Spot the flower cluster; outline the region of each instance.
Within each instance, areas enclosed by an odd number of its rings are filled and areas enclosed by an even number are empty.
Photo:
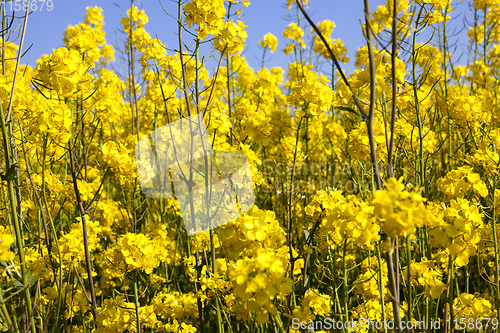
[[[54,90],[58,94],[62,97],[71,97],[76,93],[81,91],[87,93],[91,88],[91,83],[90,78],[87,74],[89,67],[86,62],[83,62],[80,54],[77,50],[60,47],[51,54],[47,56],[42,56],[38,62],[38,66],[34,76],[41,81],[43,85]]]
[[[371,42],[353,52],[354,71],[342,75],[331,54],[342,64],[349,61],[346,47],[334,35],[335,22],[324,19],[313,30],[298,7],[283,30],[284,48],[278,51],[278,38],[269,32],[258,43],[263,56],[255,70],[243,54],[249,35],[241,13],[248,0],[190,0],[179,3],[175,26],[180,38],[167,48],[149,29],[147,12],[134,6],[123,12],[116,49],[105,40],[103,10],[89,7],[81,23],[65,29],[62,46],[41,57],[35,67],[16,62],[22,50],[8,39],[18,35],[14,24],[4,27],[4,40],[0,42],[0,96],[3,112],[0,172],[3,188],[0,204],[0,329],[4,331],[133,332],[294,332],[294,322],[317,322],[325,318],[341,318],[343,323],[362,319],[385,322],[401,320],[430,323],[433,314],[441,314],[443,321],[475,320],[486,317],[496,319],[499,313],[500,123],[500,102],[497,95],[500,78],[500,6],[497,0],[470,0],[475,18],[466,21],[469,57],[458,59],[451,48],[450,15],[457,6],[448,0],[414,0],[388,1],[367,15],[363,33],[370,32]],[[198,115],[208,130],[203,134],[190,122],[174,140],[169,130],[171,123]],[[225,224],[191,235],[199,215],[208,223],[218,217],[228,217]],[[269,52],[287,54],[290,63],[269,68],[266,63]],[[238,158],[225,158],[221,151],[247,156],[248,168],[242,169]],[[148,192],[157,182],[170,182],[169,191]],[[151,147],[151,161],[142,161],[143,152],[138,143]],[[205,156],[212,149],[215,163],[207,168]],[[150,182],[142,184],[137,170],[145,170]],[[363,327],[358,332],[384,331]],[[326,332],[327,328],[314,327],[315,332]],[[295,0],[282,2],[291,8]],[[394,12],[398,25],[392,29]]]
[[[409,192],[401,181],[401,179],[389,178],[384,189],[376,192],[373,195],[372,203],[374,207],[374,215],[381,223],[381,227],[384,232],[389,235],[408,235],[412,233],[415,228],[421,227],[425,224],[432,223],[432,213],[427,211],[425,204],[425,199],[418,192]]]
[[[185,21],[190,28],[193,25],[198,25],[198,35],[201,39],[205,39],[208,34],[217,34],[219,30],[223,28],[224,23],[223,18],[226,13],[226,10],[222,0],[213,1],[207,0],[192,0],[184,5],[184,10],[186,14]]]
[[[269,33],[265,35],[263,40],[260,40],[259,43],[263,48],[268,47],[273,54],[276,50],[276,49],[278,42],[277,38],[273,35]]]

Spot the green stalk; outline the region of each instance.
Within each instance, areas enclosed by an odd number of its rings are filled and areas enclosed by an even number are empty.
[[[274,318],[278,327],[280,333],[285,333],[285,331],[282,323],[280,318],[278,314],[280,312],[276,312],[276,315],[275,313]]]
[[[388,277],[390,289],[392,294],[393,312],[395,322],[396,330],[401,333],[402,332],[401,327],[401,323],[400,310],[399,308],[400,304],[399,299],[399,295],[397,292],[398,289],[396,283],[394,271],[394,267],[393,256],[391,252],[392,242],[391,244],[391,239],[389,236],[388,240],[389,244],[389,249],[386,255],[386,262],[388,270]]]
[[[86,219],[86,212],[83,206],[79,189],[77,183],[77,171],[75,165],[75,157],[74,159],[72,140],[70,139],[68,143],[69,150],[69,154],[71,173],[73,182],[74,192],[76,197],[77,205],[80,214],[82,226],[82,231],[84,246],[85,258],[85,262],[89,283],[91,298],[92,308],[92,312],[94,321],[93,326],[96,327],[97,323],[97,304],[95,290],[92,273],[92,262],[91,260],[88,242],[88,235]]]
[[[293,214],[294,190],[294,181],[295,177],[297,160],[299,138],[300,129],[302,121],[304,117],[301,117],[297,126],[297,130],[295,144],[295,148],[293,162],[290,186],[290,189],[287,189],[286,192],[288,199],[287,207],[288,205],[287,214],[288,219],[287,232],[287,238],[289,250],[290,260],[290,266],[291,270],[290,273],[290,277],[293,281],[294,277],[294,268],[293,245],[293,241],[292,234],[293,230],[292,226],[293,220]],[[292,305],[292,301],[294,297],[294,292],[292,287],[292,292],[289,299],[289,307],[293,306]]]
[[[189,98],[189,94],[187,86],[187,81],[186,72],[183,55],[182,27],[182,1],[178,0],[178,31],[179,53],[179,59],[181,64],[182,76],[182,81],[187,112],[189,117],[192,115]],[[195,217],[193,197],[192,189],[194,168],[193,169],[194,144],[193,138],[191,138],[190,152],[191,160],[189,171],[189,179],[187,183],[189,195],[190,212],[193,226],[194,226]],[[199,319],[199,327],[201,333],[205,333],[204,306],[200,298],[197,298],[197,303]],[[199,250],[197,249],[195,254],[196,262],[196,276],[194,284],[195,292],[198,293],[198,285],[200,261],[199,254]],[[189,121],[189,133],[193,133],[193,124]],[[181,172],[186,180],[184,173],[181,167]],[[174,152],[175,150],[175,142],[174,145]]]
[[[448,9],[447,7],[444,12],[443,31],[443,67],[444,83],[445,97],[445,101],[448,101],[448,95],[447,72],[447,46],[446,23],[446,17]],[[448,146],[448,160],[447,167],[448,171],[451,171],[452,151],[451,128],[451,119],[449,109],[449,105],[450,104],[446,103],[447,119],[447,124]]]
[[[392,78],[392,103],[391,118],[390,129],[391,133],[388,150],[388,169],[389,177],[394,177],[394,145],[395,127],[397,107],[397,77],[396,73],[397,33],[397,0],[394,0],[393,4],[392,29],[392,52],[391,56]]]
[[[493,229],[495,260],[495,273],[496,295],[496,302],[497,318],[500,318],[500,292],[499,269],[498,246],[497,226],[496,223],[496,193],[495,195],[496,187],[496,174],[493,180],[493,188],[492,192],[493,200],[493,208],[492,219]]]
[[[228,113],[230,120],[231,125],[230,132],[230,141],[232,147],[234,144],[234,121],[232,112],[231,97],[231,89],[230,78],[231,80],[230,71],[230,61],[229,52],[227,52],[226,55],[226,62],[227,88]],[[228,5],[227,18],[229,22],[229,20],[231,7],[231,2],[230,1]],[[264,58],[262,61],[262,66],[264,63]],[[265,48],[264,51],[265,53]],[[197,66],[196,69],[198,68]]]
[[[7,182],[7,189],[11,211],[11,216],[14,226],[19,259],[21,267],[21,282],[24,287],[24,299],[26,303],[26,308],[29,319],[31,323],[32,331],[36,333],[36,328],[33,315],[32,314],[32,304],[31,300],[30,289],[27,284],[27,273],[26,262],[24,254],[24,242],[21,233],[21,225],[17,213],[17,202],[14,191],[14,184],[16,176],[15,167],[16,169],[16,164],[11,162],[11,156],[10,147],[8,143],[10,138],[5,120],[5,116],[3,110],[2,101],[0,101],[0,124],[2,131],[4,153],[5,157],[6,173],[4,177]]]
[[[382,315],[382,319],[385,323],[386,319],[385,306],[384,293],[383,278],[382,263],[380,249],[380,243],[378,243],[376,247],[377,251],[378,267],[379,274],[378,285],[380,296]],[[384,327],[384,332],[387,333],[387,328],[385,324]]]
[[[347,239],[344,241],[343,250],[343,257],[342,255],[343,265],[342,269],[343,271],[343,294],[344,316],[344,322],[348,322],[349,321],[349,317],[348,300],[349,299],[348,294],[348,277],[347,273],[348,271],[346,261]]]
[[[43,149],[42,156],[43,154],[42,171],[42,195],[44,203],[45,209],[49,217],[50,225],[51,229],[53,233],[59,260],[59,272],[58,295],[58,304],[56,310],[56,317],[54,327],[58,327],[57,326],[59,320],[60,310],[62,303],[63,274],[62,270],[63,268],[63,264],[62,257],[59,244],[56,230],[52,216],[48,204],[46,194],[46,185],[45,178],[47,145],[47,141],[46,134],[44,134],[43,145]],[[54,276],[56,283],[58,282],[57,278],[56,269],[52,259],[51,250],[50,235],[47,234],[47,248],[49,252],[49,256],[54,272]],[[40,201],[40,209],[44,209],[43,208]],[[35,186],[34,185],[33,180],[31,185]],[[23,149],[25,149],[24,144],[23,145]]]
[[[199,39],[196,40],[195,59],[195,95],[198,119],[198,126],[204,152],[205,178],[205,188],[208,193],[206,193],[206,213],[210,236],[210,240],[212,268],[212,276],[215,277],[216,269],[216,257],[213,224],[213,220],[210,215],[210,205],[212,197],[212,190],[211,181],[207,177],[212,177],[213,165],[210,163],[210,170],[208,170],[209,164],[207,149],[207,145],[204,139],[204,134],[202,131],[203,127],[202,124],[204,121],[200,108],[199,99],[200,94],[198,85],[199,81]],[[219,297],[217,293],[215,297],[216,299],[217,325],[219,333],[224,333],[222,322],[221,312],[219,304]],[[231,144],[233,144],[233,122],[232,115],[231,118]],[[230,104],[229,75],[228,75],[228,99]],[[227,55],[228,67],[228,74],[229,72],[229,55]],[[231,109],[229,104],[229,111],[231,115]],[[209,162],[212,162],[212,158]]]
[[[418,94],[418,83],[416,75],[417,70],[416,67],[416,59],[418,55],[418,51],[416,51],[416,37],[418,33],[418,28],[420,15],[423,8],[422,6],[418,15],[415,29],[413,34],[412,43],[412,75],[413,87],[415,110],[417,119],[417,123],[419,135],[419,151],[418,166],[415,167],[419,167],[418,172],[420,176],[418,179],[418,183],[425,188],[425,164],[423,143],[424,139],[423,130],[423,123],[420,112]]]
[[[17,317],[16,319],[14,304],[13,306],[13,302],[9,302],[8,304],[8,308],[9,312],[13,314],[12,318],[14,326],[14,328],[16,333],[20,333],[18,321]]]
[[[369,56],[370,84],[370,96],[369,111],[367,121],[367,129],[370,146],[370,152],[372,167],[373,176],[374,176],[376,184],[378,190],[382,189],[382,183],[379,170],[377,153],[373,127],[375,106],[376,90],[376,72],[374,55],[371,37],[371,31],[369,25],[370,16],[369,7],[369,0],[364,0],[365,10],[366,38]]]
[[[139,272],[137,270],[134,279],[134,286],[133,284],[134,291],[135,309],[136,317],[137,333],[141,333],[140,318],[139,308],[140,308],[139,302],[138,289]]]
[[[408,306],[408,311],[407,313],[409,322],[412,321],[412,313],[413,309],[412,296],[411,272],[411,264],[412,260],[411,256],[410,237],[410,235],[407,235],[406,239],[407,255],[407,278],[408,296],[407,294],[408,300],[407,298]]]
[[[447,284],[448,286],[447,290],[446,297],[445,313],[445,322],[449,320],[451,327],[451,332],[454,332],[453,318],[454,320],[453,303],[453,284],[454,264],[454,260],[452,255],[450,253],[449,257],[448,266],[449,271]],[[444,332],[447,333],[448,331],[448,325],[445,325]]]
[[[5,304],[3,297],[4,290],[0,290],[0,308],[4,319],[7,323],[7,325],[11,328],[13,327],[16,332],[19,333],[19,328],[15,319],[14,321],[14,327],[9,313]]]

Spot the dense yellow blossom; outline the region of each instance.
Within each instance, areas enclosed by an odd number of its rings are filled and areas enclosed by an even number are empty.
[[[260,40],[259,43],[263,48],[268,47],[272,53],[276,51],[276,49],[278,42],[277,38],[273,35],[269,33],[265,35],[263,40]]]
[[[291,62],[268,68],[265,57],[277,50],[278,38],[270,31],[259,42],[263,58],[255,70],[246,51],[253,30],[242,21],[248,0],[190,0],[178,3],[176,15],[166,7],[177,35],[167,47],[150,28],[145,10],[132,5],[123,11],[116,45],[109,44],[104,33],[104,12],[98,7],[88,7],[82,22],[65,29],[62,46],[41,57],[34,68],[16,60],[27,48],[16,44],[23,20],[11,25],[8,11],[0,48],[0,105],[2,137],[0,171],[3,192],[0,201],[0,331],[137,332],[300,332],[297,322],[309,325],[330,318],[352,323],[364,318],[373,321],[431,322],[435,313],[442,325],[448,320],[477,324],[481,318],[498,319],[500,185],[500,107],[497,90],[500,71],[500,3],[495,0],[468,1],[474,18],[466,17],[464,36],[452,34],[455,4],[448,0],[423,0],[387,1],[366,16],[362,33],[370,32],[371,41],[353,52],[354,71],[341,73],[332,58],[342,67],[350,61],[347,48],[335,35],[346,28],[326,19],[313,28],[297,6],[284,26],[282,50]],[[190,236],[190,223],[198,223],[208,229]],[[182,119],[191,119],[179,132],[171,125]],[[214,229],[211,224],[222,216],[228,221]],[[364,327],[350,329],[354,332],[385,331]],[[396,36],[392,36],[393,13],[397,14]],[[312,327],[317,333],[330,331],[325,327]],[[282,1],[290,10],[295,0]],[[459,57],[463,43],[466,56]]]

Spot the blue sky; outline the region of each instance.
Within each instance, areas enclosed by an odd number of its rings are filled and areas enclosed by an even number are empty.
[[[54,0],[53,8],[51,12],[45,8],[32,13],[28,20],[28,27],[26,35],[25,49],[33,43],[32,49],[23,57],[23,63],[27,62],[33,66],[41,55],[51,53],[52,49],[64,45],[62,40],[64,31],[68,26],[77,24],[83,20],[87,6],[98,6],[103,8],[105,24],[104,28],[108,43],[115,45],[116,37],[115,31],[119,26],[120,18],[125,15],[125,10],[130,7],[130,1],[117,0],[113,1],[104,0],[98,1]],[[262,49],[257,42],[269,32],[278,37],[278,50],[273,54],[268,53],[266,57],[266,67],[280,66],[285,68],[290,58],[282,52],[285,45],[283,31],[290,21],[289,15],[295,15],[295,9],[287,10],[286,0],[253,0],[248,8],[243,7],[243,16],[242,20],[247,26],[248,35],[245,56],[251,67],[257,70],[261,65]],[[316,23],[328,19],[335,22],[336,28],[331,36],[335,39],[340,38],[347,47],[349,56],[353,58],[357,48],[364,45],[359,19],[363,17],[363,1],[317,0],[310,0],[309,12]],[[149,22],[145,27],[152,37],[158,36],[161,41],[169,47],[177,47],[177,37],[174,33],[176,22],[164,12],[159,1],[155,0],[143,0],[135,3],[144,9],[149,18]],[[176,4],[168,0],[162,0],[163,6],[173,14],[176,14]],[[384,2],[380,0],[372,0],[370,3],[373,11]],[[345,66],[348,72],[353,66]]]
[[[108,43],[115,45],[117,36],[115,32],[119,26],[120,20],[130,6],[130,1],[86,0],[53,0],[53,8],[50,12],[46,8],[34,12],[29,16],[25,50],[30,44],[34,44],[23,59],[23,63],[27,62],[33,66],[41,55],[51,53],[52,49],[64,45],[62,40],[64,31],[68,26],[77,24],[83,20],[87,6],[99,6],[103,9],[105,24],[104,28]],[[286,6],[286,0],[252,0],[248,8],[243,7],[243,16],[242,20],[247,26],[248,37],[246,41],[246,47],[245,56],[251,67],[256,70],[260,69],[262,49],[257,42],[269,32],[278,37],[278,50],[273,54],[268,53],[266,57],[266,67],[279,66],[285,68],[291,59],[282,52],[285,45],[283,30],[291,21],[290,15],[295,15],[295,9],[288,10]],[[359,20],[363,18],[363,1],[359,0],[352,1],[330,0],[310,0],[308,11],[315,22],[319,22],[328,19],[335,22],[336,27],[331,36],[335,39],[341,39],[347,48],[351,63],[344,66],[345,72],[351,72],[354,68],[354,56],[358,48],[365,44],[362,33]],[[144,9],[149,18],[149,22],[145,27],[152,37],[158,36],[160,40],[169,47],[177,48],[177,36],[173,33],[177,29],[175,21],[164,12],[158,0],[133,1],[138,6]],[[163,5],[171,14],[176,15],[177,11],[176,3],[169,0],[162,0]],[[381,0],[371,0],[370,4],[372,13],[380,5],[386,2]]]

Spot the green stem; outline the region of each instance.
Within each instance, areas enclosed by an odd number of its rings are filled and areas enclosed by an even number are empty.
[[[349,298],[348,292],[348,273],[346,260],[347,244],[347,238],[344,242],[343,247],[343,258],[342,256],[343,264],[343,293],[344,315],[344,322],[348,322],[349,320],[349,306],[348,302]]]
[[[495,194],[496,188],[496,174],[493,180],[493,188],[492,192],[493,200],[493,210],[492,214],[493,234],[494,239],[495,271],[496,297],[496,302],[497,318],[500,318],[500,292],[499,269],[498,246],[497,226],[496,223],[496,192]]]
[[[134,279],[134,283],[133,287],[134,289],[135,309],[136,317],[137,333],[141,333],[140,315],[139,311],[140,307],[139,302],[138,289],[139,273],[137,270]]]
[[[382,264],[380,248],[380,243],[378,243],[376,247],[377,251],[378,267],[378,276],[379,274],[378,282],[378,286],[380,295],[380,299],[382,314],[382,319],[385,323],[386,319],[385,306],[384,294],[383,275]],[[387,328],[385,324],[384,327],[384,332],[387,333]]]
[[[11,211],[11,216],[14,226],[19,259],[21,267],[21,280],[22,284],[25,288],[24,293],[24,297],[26,304],[26,308],[29,320],[31,323],[32,332],[36,332],[36,328],[33,315],[32,314],[32,304],[31,300],[30,289],[27,284],[27,273],[26,262],[24,254],[24,242],[21,233],[21,226],[17,212],[17,202],[14,191],[14,184],[16,176],[15,168],[17,167],[16,164],[11,162],[11,155],[9,143],[10,142],[9,137],[10,138],[5,120],[5,116],[3,110],[2,101],[0,101],[0,125],[2,129],[3,144],[6,170],[7,189]]]
[[[413,309],[412,296],[411,272],[411,264],[412,260],[411,256],[410,237],[410,235],[407,235],[406,239],[407,255],[407,274],[408,300],[407,298],[408,306],[408,310],[407,314],[408,318],[408,322],[412,321],[412,313]]]
[[[373,127],[376,95],[376,72],[374,55],[371,38],[371,31],[369,25],[370,16],[369,11],[369,0],[364,0],[365,10],[366,38],[369,56],[370,84],[370,96],[369,111],[367,121],[367,130],[369,139],[371,163],[377,189],[378,190],[382,189],[382,183],[379,170],[377,153]]]

